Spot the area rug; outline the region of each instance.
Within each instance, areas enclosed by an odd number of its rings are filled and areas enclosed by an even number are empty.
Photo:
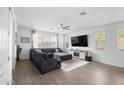
[[[61,69],[67,72],[70,71],[71,71],[80,67],[84,65],[90,63],[88,62],[83,60],[77,59],[74,59],[70,60],[64,61],[63,60]]]

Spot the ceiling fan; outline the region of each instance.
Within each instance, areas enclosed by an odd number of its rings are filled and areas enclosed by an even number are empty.
[[[59,27],[60,30],[63,31],[67,30],[71,30],[70,27],[71,26],[65,26],[62,24],[60,24]]]
[[[57,29],[51,28],[49,29],[52,30],[61,30],[59,31],[71,30],[70,27],[71,26],[65,26],[62,24],[60,24]]]

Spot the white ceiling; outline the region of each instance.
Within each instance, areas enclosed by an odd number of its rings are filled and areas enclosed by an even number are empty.
[[[38,29],[41,30],[46,31],[57,32],[59,31],[54,30],[50,30],[50,28],[52,28],[57,29],[59,24],[68,25],[69,25],[72,30],[73,31],[77,31],[75,30],[82,29],[88,27],[97,26],[101,25],[115,22],[122,21],[124,20],[124,8],[118,7],[119,8],[110,7],[104,8],[106,7],[87,7],[89,8],[83,7],[49,7],[42,7],[36,8],[19,7],[21,8],[17,7],[19,8],[15,8],[15,13],[17,21],[17,23],[21,25],[25,25],[28,26],[33,25],[33,27]],[[81,17],[80,12],[84,12],[88,14]]]

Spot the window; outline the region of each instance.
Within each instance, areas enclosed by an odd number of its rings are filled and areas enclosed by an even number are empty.
[[[105,36],[105,32],[96,32],[96,48],[99,49],[104,49]]]
[[[120,29],[119,31],[118,29],[117,36],[117,40],[118,50],[123,51],[124,51],[124,29]]]
[[[41,33],[34,33],[33,36],[33,47],[36,48],[57,48],[57,34],[53,34]]]

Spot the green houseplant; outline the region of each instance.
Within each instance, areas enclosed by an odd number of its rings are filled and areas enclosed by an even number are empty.
[[[17,61],[21,60],[20,59],[19,56],[22,50],[23,49],[19,47],[21,46],[17,45]]]

